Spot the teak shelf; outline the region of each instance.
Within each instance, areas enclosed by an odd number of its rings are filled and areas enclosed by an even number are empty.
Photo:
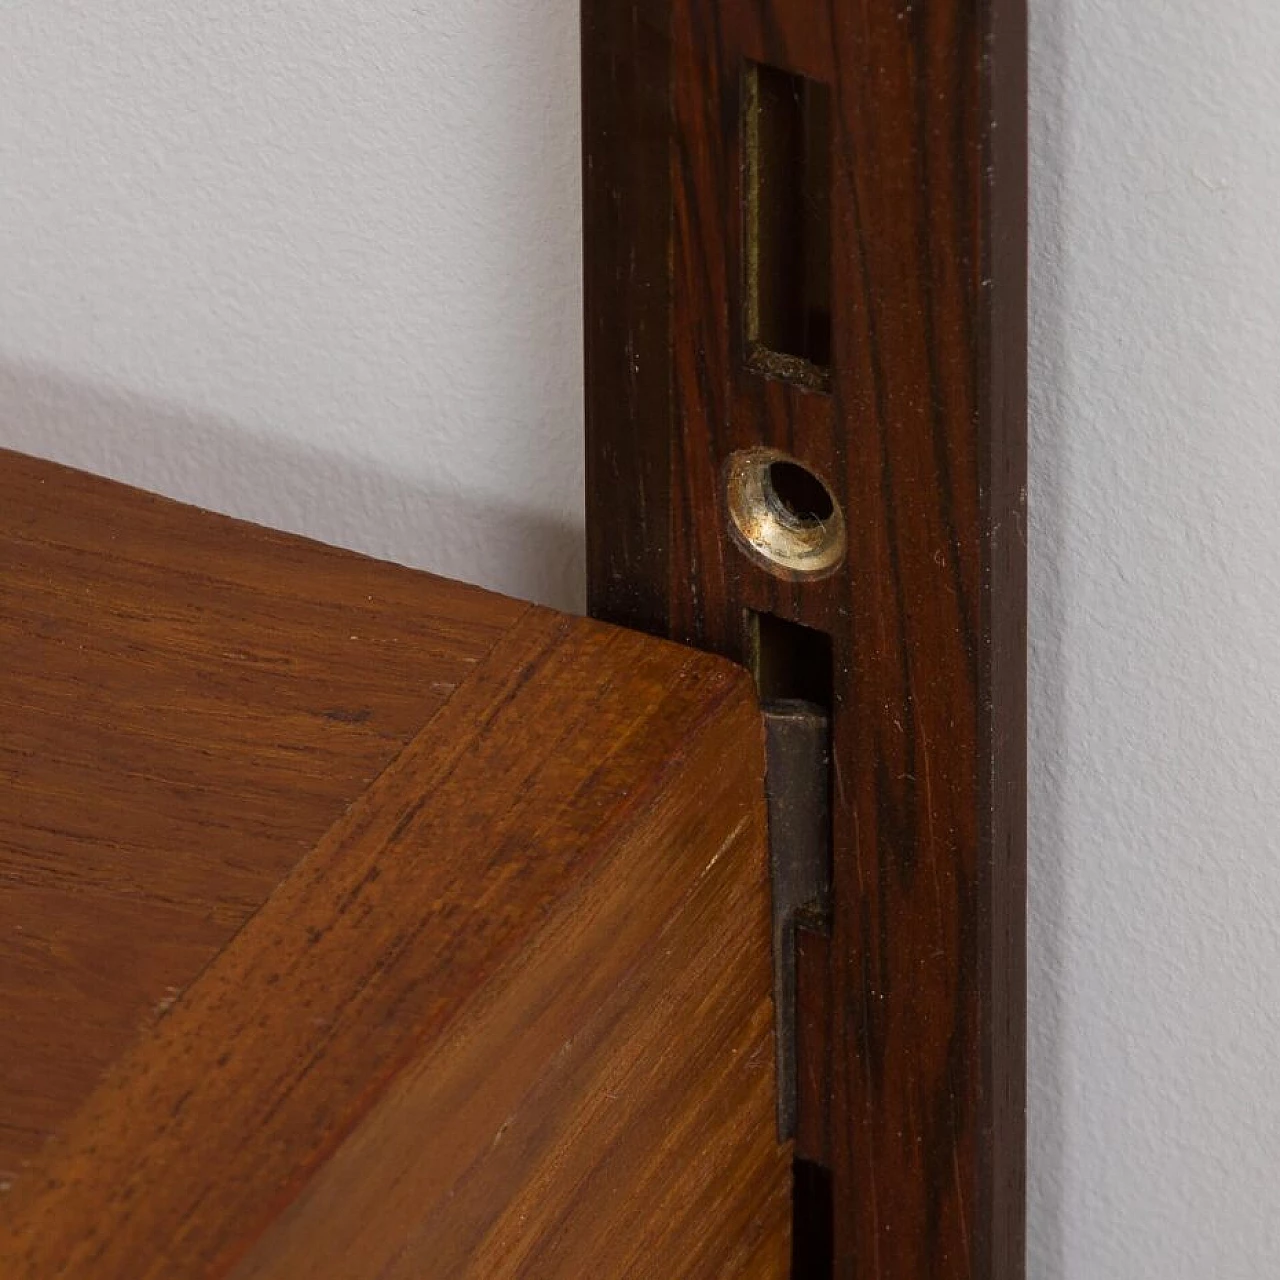
[[[790,1227],[787,1154],[775,1138],[762,733],[748,677],[722,660],[196,510],[56,466],[0,451],[0,1184],[0,1274],[9,1280],[235,1277],[718,1277],[784,1274]]]

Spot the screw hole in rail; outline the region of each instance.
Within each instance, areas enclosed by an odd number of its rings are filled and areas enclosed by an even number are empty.
[[[732,454],[723,470],[731,540],[752,560],[775,575],[786,578],[819,578],[834,572],[844,559],[847,537],[843,514],[825,481],[797,459],[771,448],[754,448]]]

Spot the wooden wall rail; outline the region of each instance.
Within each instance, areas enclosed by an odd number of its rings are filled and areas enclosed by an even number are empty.
[[[830,1170],[835,1194],[830,1274],[862,1280],[1011,1280],[1023,1273],[1025,777],[1025,0],[630,0],[583,2],[589,562],[592,613],[748,661],[748,611],[828,637],[832,654],[834,911],[829,940],[815,934],[802,949],[800,1157]],[[786,451],[822,480],[846,519],[848,552],[834,575],[805,581],[748,559],[730,539],[723,476],[730,454],[762,445]],[[791,290],[815,262],[830,274],[813,292],[829,350],[810,332],[761,361],[759,339],[760,270],[782,270],[774,292]],[[813,145],[813,164],[761,188],[759,74],[819,122],[793,130],[793,145]],[[814,235],[807,257],[770,269],[759,218],[777,215],[785,236]],[[821,218],[796,209],[791,183],[817,184],[805,199],[828,202]]]

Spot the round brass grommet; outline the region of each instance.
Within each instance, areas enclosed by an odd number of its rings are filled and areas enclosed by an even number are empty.
[[[777,576],[787,578],[819,578],[834,572],[844,560],[848,538],[843,513],[826,483],[801,461],[779,450],[761,447],[736,452],[727,460],[724,470],[725,493],[731,539],[750,559]]]

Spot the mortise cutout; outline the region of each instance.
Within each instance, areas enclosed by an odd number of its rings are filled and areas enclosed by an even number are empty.
[[[790,704],[805,703],[826,717],[827,739],[823,753],[829,765],[833,748],[831,729],[834,710],[834,670],[832,641],[828,634],[769,613],[746,610],[744,616],[746,663],[755,680],[760,701],[764,709],[781,709]],[[804,913],[804,925],[826,933],[828,905],[824,905],[819,911]],[[821,896],[826,897],[832,884],[831,835],[829,830],[824,836],[827,864],[821,879],[826,888]],[[830,790],[832,779],[828,776],[825,787]]]
[[[793,1163],[793,1226],[791,1280],[830,1280],[833,1274],[834,1250],[834,1219],[832,1181],[830,1172],[814,1162],[796,1159]]]
[[[762,64],[747,64],[744,89],[745,339],[747,363],[753,370],[821,391],[829,388],[831,349],[831,143],[830,90],[825,84]]]
[[[780,931],[778,891],[796,887],[795,853],[787,861],[790,871],[779,878],[779,839],[804,838],[795,825],[796,805],[784,806],[784,813],[793,819],[779,830],[773,826],[778,811],[771,793],[771,859],[774,898],[775,998],[779,1012],[779,1087],[793,1089],[789,1099],[780,1094],[779,1124],[786,1137],[796,1136],[800,1108],[805,1105],[796,1079],[796,1046],[799,973],[796,966],[797,933],[801,930],[828,933],[832,876],[830,830],[824,834],[826,868],[814,867],[819,879],[807,881],[811,888],[820,888],[813,902],[786,916]],[[802,701],[824,713],[828,736],[830,731],[834,687],[831,637],[826,634],[768,613],[745,611],[746,653],[765,709],[777,711]],[[792,1165],[793,1243],[790,1280],[830,1280],[834,1272],[834,1203],[831,1171],[815,1161],[799,1158]],[[830,821],[829,797],[832,742],[829,736],[823,752],[826,776],[818,783],[828,789],[828,803],[822,807],[825,823]],[[774,757],[775,741],[769,729],[770,770],[780,761]]]
[[[748,665],[755,677],[760,698],[765,703],[796,699],[811,703],[829,713],[832,709],[833,692],[831,639],[827,634],[771,614],[747,610],[745,617]]]

